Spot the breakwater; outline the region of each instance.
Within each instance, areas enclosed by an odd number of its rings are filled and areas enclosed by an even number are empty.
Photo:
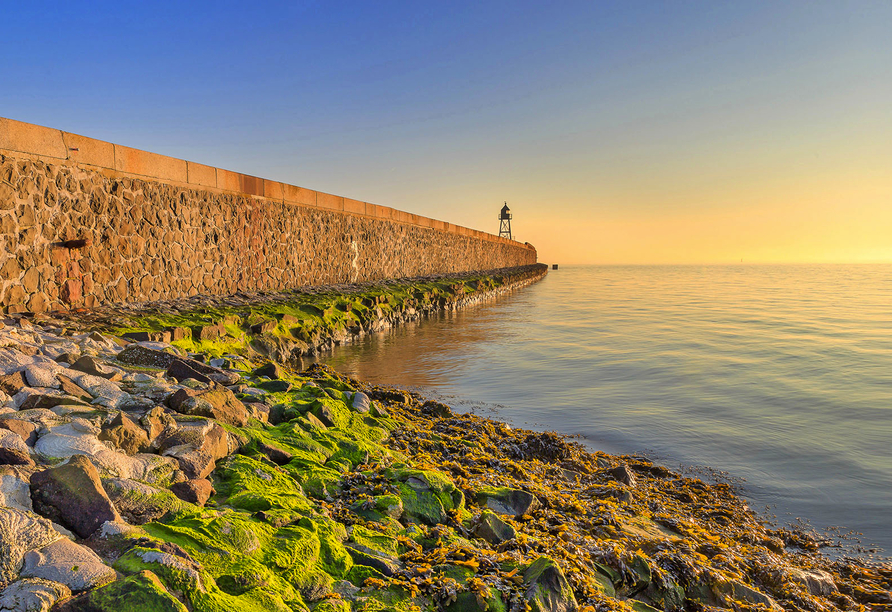
[[[536,248],[486,233],[378,205],[142,151],[57,130],[0,118],[0,306],[8,312],[32,312],[176,298],[200,294],[223,295],[244,291],[266,291],[336,283],[348,283],[520,266],[536,263]]]
[[[133,342],[110,333],[81,331],[73,319],[9,317],[0,328],[0,460],[0,610],[111,611],[115,610],[329,612],[384,610],[478,612],[743,610],[889,610],[892,569],[824,559],[816,552],[819,544],[803,532],[767,527],[727,485],[709,485],[636,457],[591,453],[553,434],[521,430],[475,415],[454,415],[447,406],[405,391],[366,384],[317,365],[300,373],[273,362],[256,362],[248,352],[223,359],[185,351],[165,342]]]

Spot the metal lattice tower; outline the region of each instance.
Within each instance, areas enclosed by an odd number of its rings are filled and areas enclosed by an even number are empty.
[[[511,224],[512,215],[506,201],[505,204],[502,208],[499,216],[500,224],[499,237],[507,237],[508,239],[512,239]]]

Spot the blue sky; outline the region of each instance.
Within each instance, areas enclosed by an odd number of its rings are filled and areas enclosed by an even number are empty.
[[[593,262],[891,261],[892,201],[892,2],[462,2],[440,3],[32,2],[6,6],[0,30],[6,51],[0,61],[0,115],[394,207],[496,233],[501,202],[507,200],[515,214],[515,233],[538,247],[542,261]]]

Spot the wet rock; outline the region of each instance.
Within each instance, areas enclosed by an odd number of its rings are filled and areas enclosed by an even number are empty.
[[[445,404],[431,400],[427,400],[422,406],[421,409],[424,414],[440,418],[447,418],[453,415],[449,406]]]
[[[546,557],[540,557],[524,571],[524,579],[527,586],[524,596],[529,607],[532,612],[575,612],[579,608],[571,587],[558,566],[553,560]]]
[[[13,418],[0,418],[0,429],[5,429],[17,434],[24,440],[27,445],[33,446],[37,439],[37,426],[29,421]]]
[[[65,464],[36,473],[32,476],[30,486],[33,505],[36,512],[70,529],[83,538],[89,537],[104,521],[120,520],[120,517],[103,489],[97,470],[91,461],[85,457],[77,455],[73,457]]]
[[[122,362],[145,367],[153,367],[167,370],[176,359],[182,361],[196,371],[205,375],[215,382],[226,385],[235,384],[240,378],[238,374],[217,369],[193,359],[184,358],[174,354],[134,344],[127,347],[117,355],[117,359]]]
[[[350,554],[356,564],[363,565],[374,568],[386,576],[393,576],[400,568],[400,564],[398,558],[388,554],[357,543],[347,543],[343,546]]]
[[[731,581],[720,583],[714,586],[714,591],[725,599],[731,608],[734,604],[734,600],[740,600],[754,604],[761,604],[774,611],[782,612],[783,608],[771,597],[739,581]]]
[[[523,490],[506,488],[487,487],[477,492],[475,496],[477,503],[490,509],[497,513],[517,517],[532,514],[540,505],[536,497],[532,494]]]
[[[22,571],[20,575],[25,578],[39,578],[60,583],[66,586],[73,592],[81,591],[108,583],[114,580],[116,575],[114,570],[103,563],[99,556],[90,549],[63,538],[39,549],[28,552],[24,555]]]
[[[269,380],[258,383],[258,387],[270,393],[280,393],[289,391],[294,387],[290,382],[282,380]]]
[[[179,381],[187,379],[193,379],[205,383],[211,382],[210,378],[194,369],[187,363],[180,359],[176,359],[166,370],[165,375]]]
[[[371,400],[368,395],[362,392],[356,392],[352,399],[352,406],[355,411],[365,414],[371,411]]]
[[[173,484],[170,488],[171,492],[175,494],[179,499],[201,506],[203,506],[214,493],[214,489],[210,481],[206,479],[193,479]]]
[[[123,412],[119,412],[111,421],[104,425],[98,436],[99,440],[108,441],[128,455],[133,455],[148,449],[149,445],[149,439],[146,431]]]
[[[797,570],[795,569],[790,572],[789,579],[802,585],[814,596],[828,597],[838,590],[831,574],[822,570]]]
[[[481,538],[490,543],[496,545],[516,537],[516,530],[510,525],[491,512],[485,510],[481,515],[479,522],[475,527],[473,532],[476,537]]]
[[[185,414],[210,417],[229,425],[244,427],[248,421],[248,412],[243,403],[238,400],[230,390],[223,386],[212,382],[210,387],[205,390],[182,389],[176,392],[168,401],[169,406],[176,411]]]
[[[528,434],[518,446],[517,458],[536,459],[548,463],[556,464],[572,458],[573,454],[571,445],[560,436],[552,432],[544,432],[540,433]]]
[[[282,369],[275,362],[270,362],[258,368],[253,371],[255,376],[264,376],[271,379],[281,379],[283,374]]]
[[[631,470],[625,465],[621,465],[607,471],[608,474],[618,481],[628,486],[634,487],[637,483],[637,479]]]
[[[0,507],[0,558],[0,584],[5,584],[15,580],[18,575],[25,553],[47,545],[64,537],[56,531],[48,520],[18,509]]]
[[[12,583],[0,592],[0,612],[49,612],[57,601],[70,597],[71,591],[66,585],[56,582],[39,578],[26,578]]]
[[[113,381],[121,381],[123,378],[123,373],[120,369],[109,366],[100,362],[93,357],[89,356],[81,356],[78,360],[71,364],[70,369],[74,370]]]

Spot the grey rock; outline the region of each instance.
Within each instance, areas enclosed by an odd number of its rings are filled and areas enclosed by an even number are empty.
[[[368,413],[371,409],[371,401],[368,395],[362,392],[356,392],[352,399],[352,405],[354,410],[361,413]]]
[[[100,557],[90,549],[63,538],[39,549],[25,553],[23,567],[20,575],[25,578],[40,578],[60,583],[66,586],[73,592],[82,591],[109,583],[116,578],[115,570],[103,563]]]
[[[400,568],[400,562],[396,557],[361,544],[355,543],[347,543],[343,546],[349,552],[355,563],[376,569],[386,576],[393,576]]]
[[[21,567],[24,554],[30,551],[47,545],[63,537],[60,533],[56,531],[48,520],[18,509],[0,507],[0,540],[3,544],[0,548],[0,584],[10,583],[18,576]]]
[[[31,470],[26,467],[8,466],[0,466],[0,506],[17,509],[26,512],[32,512],[33,510],[30,494],[29,482],[31,474]]]
[[[19,434],[13,432],[7,429],[0,429],[0,448],[15,450],[23,453],[27,456],[29,449],[26,443]]]
[[[481,516],[479,522],[474,529],[474,535],[485,540],[490,543],[496,545],[512,539],[516,537],[516,530],[510,525],[491,512],[485,510]]]
[[[57,601],[70,597],[71,591],[67,586],[57,582],[38,578],[26,578],[12,583],[0,592],[0,612],[49,612]]]
[[[52,388],[58,388],[60,384],[56,377],[53,369],[43,367],[36,365],[29,365],[24,370],[26,379],[29,386],[33,387]]]
[[[530,514],[540,506],[538,500],[533,494],[519,489],[499,488],[487,488],[478,492],[476,496],[477,503],[484,506],[497,513],[506,515],[519,516]]]
[[[130,524],[141,525],[158,519],[171,510],[175,510],[184,506],[180,499],[170,492],[134,480],[123,478],[112,478],[102,480],[105,491],[118,511]]]
[[[91,356],[81,356],[78,360],[71,364],[70,369],[74,370],[113,381],[119,381],[123,379],[124,372],[120,369],[108,365],[100,362]]]

